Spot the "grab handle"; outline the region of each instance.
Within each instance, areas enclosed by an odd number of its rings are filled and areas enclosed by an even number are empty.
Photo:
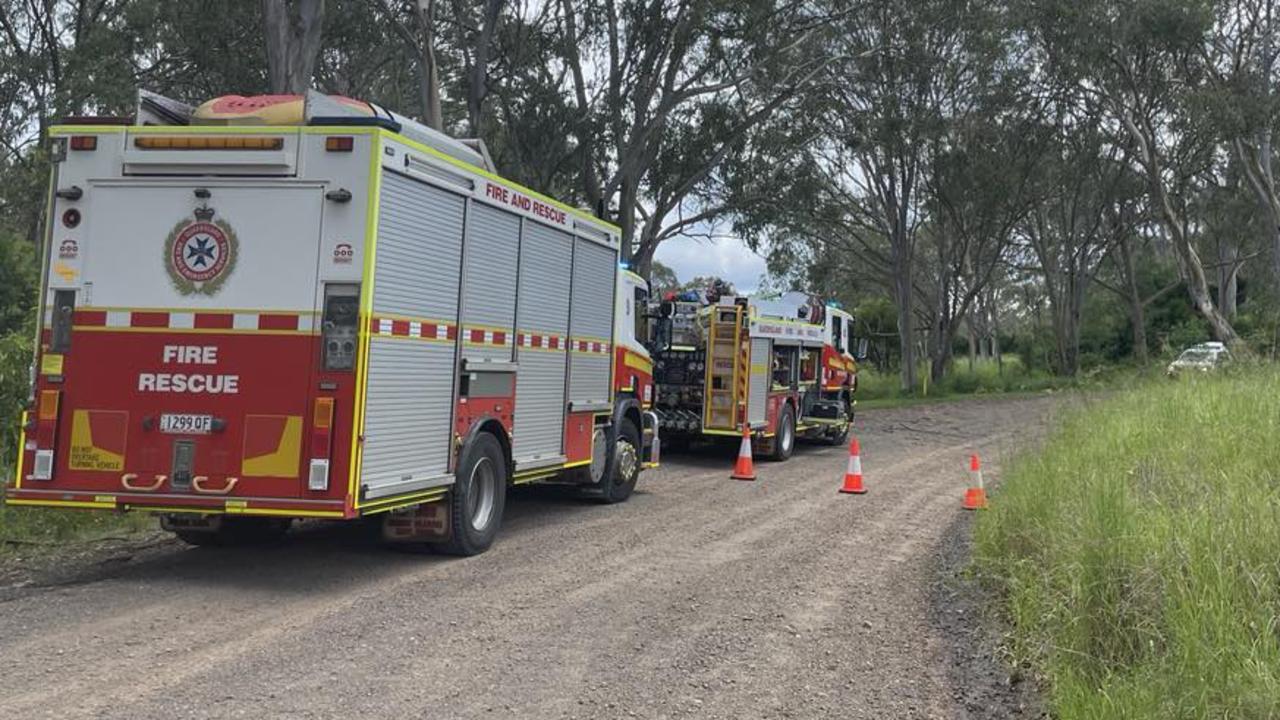
[[[208,488],[203,485],[209,481],[208,476],[197,476],[192,479],[192,487],[196,492],[204,494],[221,495],[229,494],[238,482],[239,478],[235,477],[228,477],[225,482],[224,486],[220,488]]]
[[[156,475],[154,484],[146,485],[134,484],[138,477],[137,473],[127,473],[121,476],[121,482],[123,487],[129,491],[142,492],[152,492],[158,489],[163,483],[167,479],[167,475]]]

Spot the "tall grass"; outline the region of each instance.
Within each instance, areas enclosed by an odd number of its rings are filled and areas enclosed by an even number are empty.
[[[1012,629],[1011,642],[1016,660],[1032,664],[1047,680],[1051,707],[1060,718],[1280,718],[1280,399],[1280,371],[1254,370],[1228,376],[1151,382],[1072,413],[1039,452],[1012,463],[989,510],[979,518],[975,540],[976,570],[993,586]]]
[[[1006,355],[1002,367],[993,360],[979,360],[971,369],[965,360],[956,360],[941,381],[925,383],[924,379],[929,371],[927,364],[922,363],[917,372],[917,386],[909,393],[901,389],[898,372],[880,373],[869,367],[860,368],[858,376],[858,399],[868,401],[889,401],[909,398],[940,397],[959,395],[1036,391],[1072,385],[1073,380],[1054,377],[1046,372],[1028,370],[1017,356]]]

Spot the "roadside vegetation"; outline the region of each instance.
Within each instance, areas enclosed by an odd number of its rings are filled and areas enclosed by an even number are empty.
[[[1043,447],[1008,466],[990,509],[977,520],[974,567],[993,590],[1012,630],[1009,640],[1013,660],[1042,677],[1055,718],[1259,718],[1280,716],[1280,444],[1280,371],[1251,369],[1216,376],[1146,382],[1137,389],[1101,399],[1091,398],[1069,414]]]

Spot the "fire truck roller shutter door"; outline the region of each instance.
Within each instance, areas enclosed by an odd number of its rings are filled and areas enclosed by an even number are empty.
[[[610,396],[610,371],[612,364],[612,327],[614,316],[614,286],[617,276],[617,251],[582,238],[576,238],[571,305],[570,333],[571,337],[569,401],[576,404],[607,402]]]
[[[415,337],[377,332],[370,340],[362,479],[370,498],[418,489],[447,472],[451,442],[455,343],[439,337]],[[464,211],[464,198],[388,171],[382,182],[373,295],[373,318],[392,316],[426,322],[455,324],[457,318]]]
[[[569,289],[573,238],[568,234],[531,221],[525,221],[521,246],[517,319],[518,333],[533,337],[517,347],[517,399],[515,408],[513,452],[517,462],[560,456],[561,452],[566,396],[565,390],[569,312]]]
[[[511,361],[515,342],[514,329],[516,299],[517,263],[520,235],[520,220],[516,215],[481,203],[472,203],[468,210],[464,265],[462,320],[463,357],[467,359]]]

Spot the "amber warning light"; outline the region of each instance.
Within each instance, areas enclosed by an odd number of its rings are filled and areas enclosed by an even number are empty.
[[[281,150],[284,145],[284,139],[279,137],[205,136],[151,136],[134,138],[135,147],[145,150]]]

